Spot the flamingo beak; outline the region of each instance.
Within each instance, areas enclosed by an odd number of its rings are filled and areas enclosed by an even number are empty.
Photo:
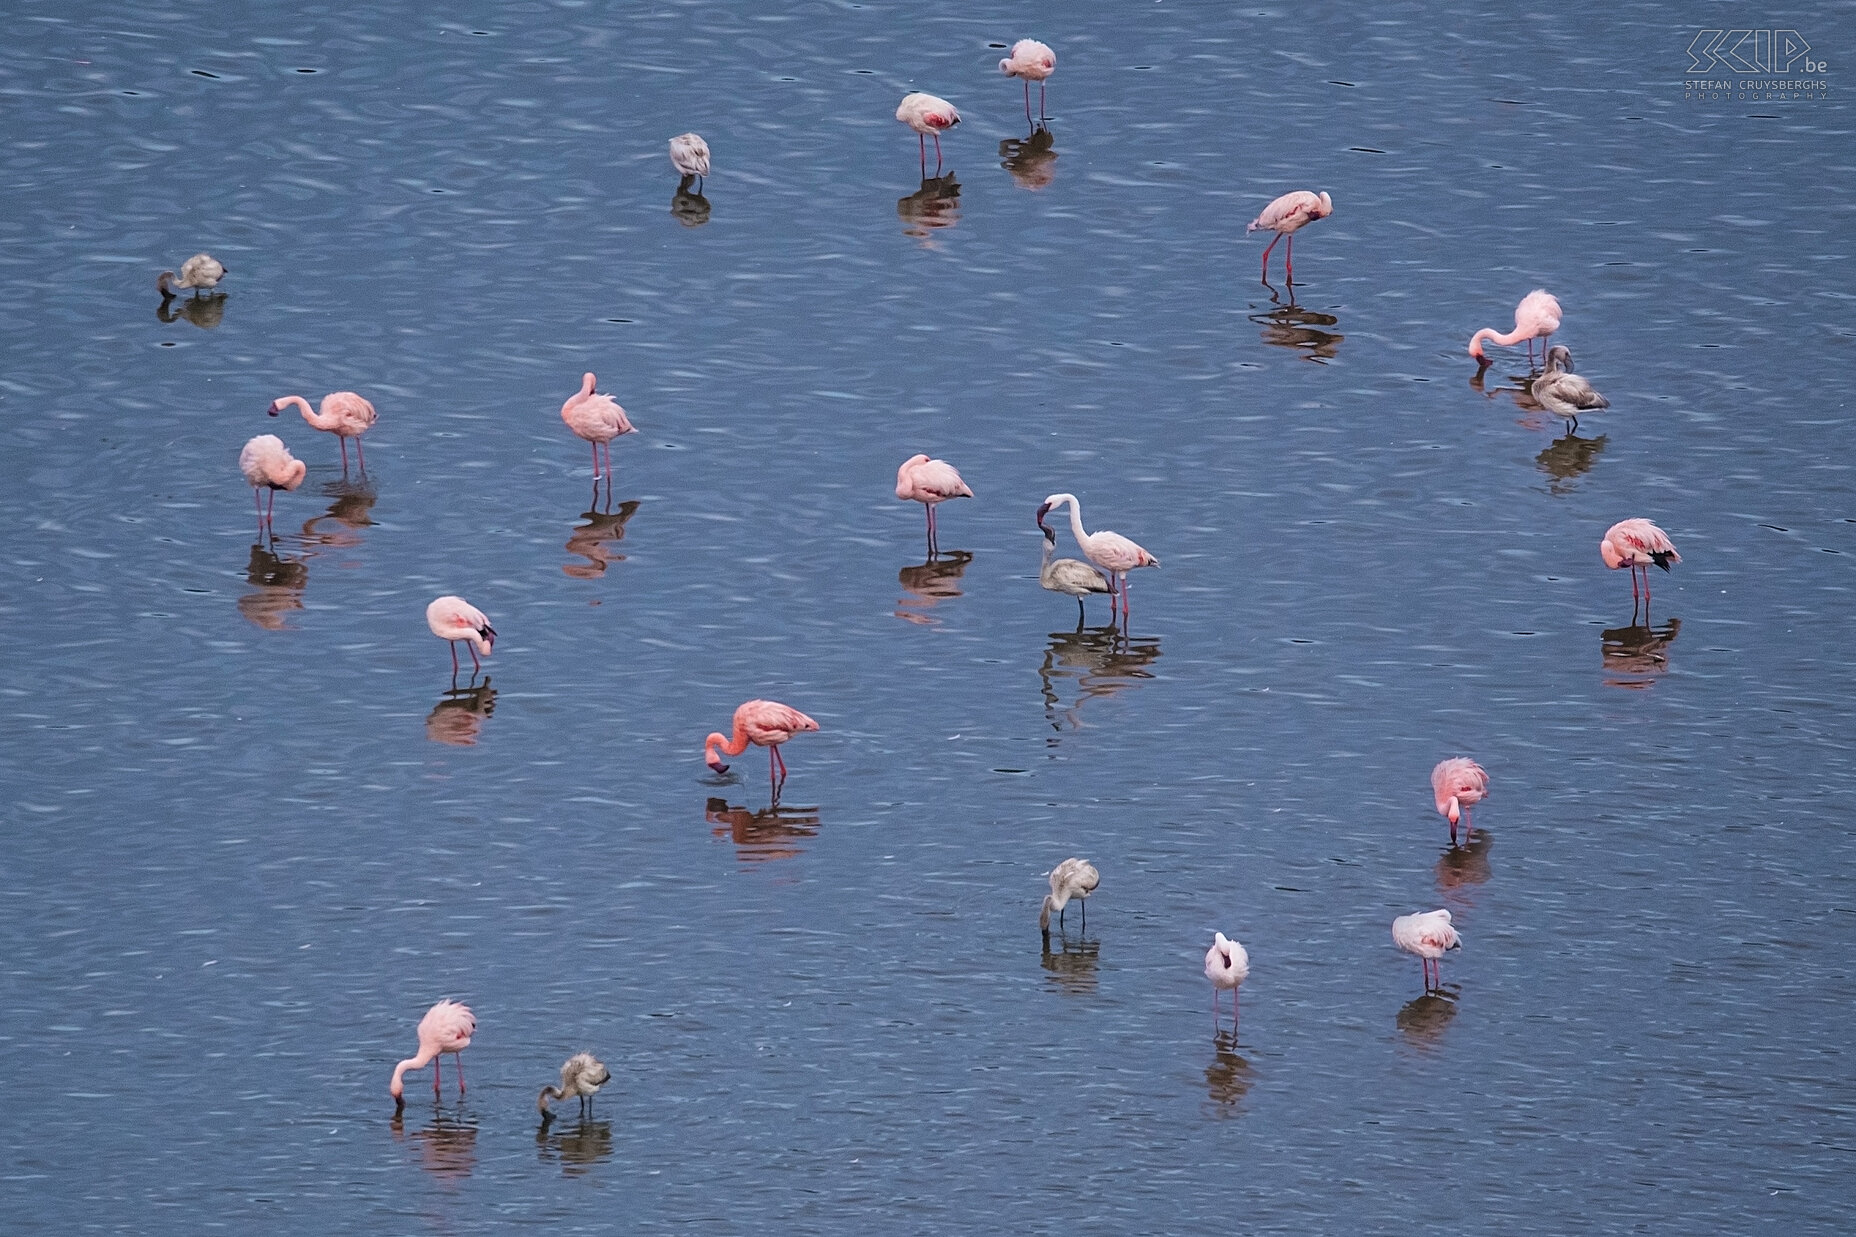
[[[729,770],[729,765],[711,757],[706,763],[716,774],[724,774]]]
[[[279,412],[276,406],[274,404],[267,409],[268,415],[275,417],[279,416]]]
[[[1036,522],[1041,529],[1045,527],[1043,522],[1050,509],[1050,504],[1046,503],[1039,506],[1036,513]]]

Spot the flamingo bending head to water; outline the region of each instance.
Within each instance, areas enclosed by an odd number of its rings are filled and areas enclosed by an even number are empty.
[[[710,171],[710,150],[705,140],[698,134],[691,132],[672,137],[669,141],[669,155],[674,167],[682,177],[681,185],[687,186],[691,180],[704,180]],[[702,187],[698,183],[696,195],[701,196]]]
[[[428,607],[426,614],[428,626],[435,636],[450,642],[454,677],[459,668],[455,642],[462,640],[470,644],[473,660],[473,675],[481,668],[480,652],[482,657],[490,657],[497,634],[484,613],[458,596],[448,595],[435,599]]]
[[[768,748],[770,757],[770,778],[777,794],[786,777],[787,769],[777,748],[798,733],[819,731],[819,724],[804,713],[778,702],[756,699],[742,703],[733,714],[732,736],[713,732],[704,739],[704,758],[710,768],[718,774],[726,772],[729,766],[720,759],[721,755],[736,756],[744,752],[749,743]]]
[[[1400,916],[1394,919],[1391,930],[1392,939],[1399,949],[1419,956],[1423,965],[1426,992],[1441,986],[1440,961],[1445,951],[1461,948],[1461,937],[1451,923],[1451,914],[1446,908]]]
[[[421,1069],[429,1063],[434,1067],[434,1097],[441,1095],[439,1054],[451,1053],[457,1066],[459,1095],[466,1091],[461,1065],[461,1052],[468,1047],[476,1028],[475,1018],[468,1006],[446,999],[431,1006],[418,1025],[419,1050],[417,1056],[400,1061],[394,1070],[388,1091],[396,1102],[396,1111],[404,1108],[403,1077],[408,1070]]]
[[[573,433],[592,444],[595,482],[601,475],[600,447],[605,446],[605,477],[611,478],[610,441],[615,437],[636,432],[622,408],[610,395],[595,392],[596,376],[591,372],[585,372],[580,390],[564,402],[560,411],[563,421]]]
[[[254,490],[254,503],[258,504],[258,515],[261,526],[270,524],[275,492],[280,489],[293,492],[306,476],[306,465],[293,457],[281,439],[269,434],[252,437],[242,448],[239,458],[240,471]],[[269,489],[269,503],[263,502],[259,497],[259,489]]]
[[[1643,573],[1641,596],[1646,603],[1650,596],[1648,570],[1652,564],[1668,572],[1671,565],[1682,561],[1669,537],[1657,525],[1644,518],[1633,518],[1618,522],[1608,529],[1600,544],[1601,557],[1609,569],[1631,568],[1634,603],[1639,595],[1637,574]]]
[[[355,439],[360,467],[365,472],[365,462],[360,437],[378,421],[376,412],[371,402],[351,391],[337,391],[324,396],[317,411],[302,396],[292,395],[278,398],[269,406],[268,414],[273,417],[279,416],[285,407],[295,403],[306,422],[316,429],[336,434],[341,445],[344,472],[347,468],[346,441],[351,438]]]
[[[590,1111],[592,1097],[612,1078],[609,1069],[590,1053],[582,1052],[571,1056],[561,1067],[561,1080],[559,1086],[545,1085],[538,1094],[538,1107],[545,1123],[553,1117],[548,1100],[564,1100],[571,1097],[579,1097],[581,1113],[586,1116]]]
[[[1160,567],[1160,561],[1132,540],[1112,531],[1100,530],[1093,534],[1085,532],[1080,513],[1080,502],[1073,494],[1059,493],[1048,496],[1037,510],[1036,520],[1040,529],[1045,529],[1044,516],[1068,503],[1073,536],[1079,547],[1090,561],[1110,574],[1115,586],[1113,591],[1119,595],[1124,618],[1128,613],[1127,572],[1142,567]]]
[[[1005,75],[1024,79],[1026,118],[1035,125],[1045,120],[1045,83],[1054,72],[1056,65],[1055,53],[1049,46],[1037,40],[1028,38],[1017,41],[1012,47],[1008,57],[1000,59],[999,68]],[[1040,84],[1039,115],[1034,119],[1031,114],[1029,98],[1029,86],[1034,80]]]
[[[1075,559],[1052,559],[1056,543],[1056,531],[1044,525],[1042,531],[1045,543],[1039,577],[1041,588],[1073,596],[1079,605],[1079,626],[1085,616],[1083,597],[1093,593],[1113,593],[1113,589],[1097,568]]]
[[[1283,194],[1267,205],[1255,220],[1246,227],[1246,234],[1260,230],[1271,230],[1278,233],[1262,254],[1262,281],[1267,284],[1267,265],[1270,252],[1278,241],[1288,236],[1285,264],[1288,283],[1293,284],[1293,234],[1303,226],[1333,214],[1333,206],[1330,194],[1301,190]]]
[[[1436,811],[1448,819],[1452,843],[1456,843],[1459,818],[1464,822],[1464,839],[1467,843],[1472,826],[1468,822],[1468,808],[1485,797],[1489,783],[1488,774],[1471,758],[1458,757],[1442,760],[1434,767],[1431,776]]]
[[[931,558],[938,552],[935,504],[955,498],[972,497],[973,493],[953,465],[919,452],[904,462],[898,470],[895,493],[898,500],[913,500],[924,504],[927,516],[928,552]]]
[[[1225,937],[1220,931],[1215,933],[1214,943],[1205,956],[1204,971],[1213,988],[1214,1020],[1218,1015],[1218,992],[1229,990],[1232,994],[1234,1032],[1238,1016],[1238,988],[1248,975],[1248,954],[1240,942]]]
[[[918,133],[923,179],[927,178],[925,159],[925,139],[930,133],[935,137],[937,154],[937,176],[942,168],[942,154],[939,139],[940,132],[960,124],[960,116],[954,105],[936,96],[920,91],[905,95],[896,112],[896,119]]]
[[[1086,901],[1099,885],[1099,874],[1094,865],[1080,858],[1072,857],[1064,860],[1048,873],[1050,892],[1043,900],[1039,922],[1040,930],[1048,943],[1048,923],[1051,911],[1056,910],[1059,914],[1061,931],[1063,914],[1069,900],[1076,899],[1083,907],[1085,931],[1086,927]]]
[[[196,298],[202,288],[214,289],[227,272],[227,268],[209,254],[200,253],[191,257],[182,264],[178,280],[173,271],[162,271],[158,277],[157,287],[165,302],[173,297],[173,288],[191,288]]]
[[[1527,342],[1530,366],[1533,359],[1533,340],[1549,338],[1558,328],[1562,317],[1560,305],[1554,297],[1543,289],[1536,289],[1525,296],[1517,306],[1515,314],[1516,325],[1513,331],[1505,335],[1492,328],[1482,328],[1473,335],[1469,345],[1469,355],[1483,364],[1489,363],[1480,345],[1485,338],[1504,347]]]

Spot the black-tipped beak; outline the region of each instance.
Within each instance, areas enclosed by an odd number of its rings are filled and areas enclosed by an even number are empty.
[[[279,411],[274,405],[267,409],[268,416],[276,417],[279,416]]]
[[[1040,528],[1045,527],[1043,522],[1045,517],[1050,510],[1050,504],[1046,503],[1039,506],[1036,513],[1036,522]]]

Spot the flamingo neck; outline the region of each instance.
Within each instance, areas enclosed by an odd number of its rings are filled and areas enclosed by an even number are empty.
[[[390,1094],[397,1099],[401,1097],[403,1090],[403,1076],[405,1072],[424,1068],[437,1054],[436,1048],[429,1050],[422,1048],[418,1056],[400,1061],[395,1068],[390,1086]]]
[[[1085,546],[1091,538],[1085,530],[1080,514],[1080,501],[1073,496],[1068,496],[1070,522],[1074,538],[1080,547]]]
[[[707,736],[704,743],[705,757],[710,763],[714,763],[711,749],[719,745],[722,754],[730,756],[738,756],[744,752],[748,744],[745,723],[737,719],[734,725],[732,737],[725,737],[719,732],[714,732]]]
[[[1039,922],[1040,930],[1047,933],[1049,920],[1053,909],[1053,898],[1047,894],[1043,901]]]

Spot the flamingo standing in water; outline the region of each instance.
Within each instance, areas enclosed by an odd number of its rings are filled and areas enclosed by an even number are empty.
[[[732,736],[725,736],[718,732],[711,733],[704,740],[705,762],[718,774],[727,772],[729,766],[721,760],[716,749],[728,756],[740,756],[750,742],[768,748],[770,756],[770,781],[774,784],[775,798],[788,773],[777,748],[798,733],[819,731],[818,723],[798,710],[778,702],[756,699],[742,703],[734,712]]]
[[[365,472],[365,462],[360,437],[378,421],[376,412],[371,402],[351,391],[340,391],[327,394],[320,403],[320,411],[313,410],[307,400],[295,394],[274,400],[267,412],[274,418],[287,406],[295,404],[306,422],[316,429],[336,434],[341,445],[344,473],[347,469],[346,442],[349,438],[355,439],[361,471]]]
[[[162,271],[158,277],[157,286],[164,302],[172,298],[174,287],[192,289],[196,298],[201,288],[214,289],[227,272],[227,268],[209,254],[200,253],[191,257],[182,264],[178,280],[173,271]]]
[[[1441,987],[1440,961],[1444,952],[1461,947],[1461,937],[1451,924],[1451,914],[1446,908],[1428,912],[1408,914],[1394,919],[1391,930],[1392,939],[1399,949],[1420,956],[1423,967],[1426,992]]]
[[[672,137],[669,141],[669,155],[674,167],[682,177],[681,186],[687,187],[691,180],[703,181],[710,172],[710,150],[705,140],[698,134],[691,132]],[[697,187],[697,196],[701,196],[702,188],[700,182]]]
[[[561,1067],[561,1081],[559,1086],[545,1085],[538,1094],[538,1107],[545,1124],[553,1117],[549,1104],[549,1099],[560,1100],[577,1096],[580,1100],[580,1108],[583,1116],[590,1113],[592,1097],[612,1078],[609,1069],[590,1053],[582,1052],[571,1056]]]
[[[1641,595],[1646,603],[1650,596],[1648,569],[1652,564],[1668,571],[1671,565],[1682,561],[1668,535],[1651,521],[1641,518],[1633,518],[1618,522],[1608,529],[1600,544],[1601,556],[1607,567],[1612,569],[1631,568],[1634,603],[1639,595],[1637,575],[1640,570],[1643,576]]]
[[[1265,249],[1262,256],[1262,280],[1267,286],[1267,266],[1269,254],[1277,241],[1288,238],[1285,262],[1287,281],[1293,285],[1293,234],[1303,226],[1332,214],[1333,205],[1329,194],[1303,190],[1289,192],[1275,199],[1247,226],[1246,234],[1260,230],[1272,230],[1278,234]]]
[[[400,1061],[394,1069],[389,1090],[396,1103],[396,1111],[404,1108],[403,1075],[409,1070],[421,1069],[430,1062],[434,1068],[434,1097],[441,1095],[439,1054],[453,1054],[457,1067],[459,1096],[463,1095],[466,1089],[461,1066],[461,1052],[468,1047],[476,1028],[475,1018],[468,1006],[446,999],[431,1006],[418,1025],[419,1050],[417,1056]]]
[[[1055,530],[1045,526],[1042,530],[1045,542],[1039,577],[1041,588],[1073,596],[1079,604],[1079,627],[1086,616],[1082,598],[1092,593],[1113,593],[1112,589],[1099,570],[1081,561],[1067,558],[1052,560],[1057,537]]]
[[[585,372],[580,390],[562,404],[561,417],[573,433],[592,444],[595,482],[601,477],[600,448],[605,445],[605,476],[610,480],[612,473],[609,444],[613,438],[636,431],[620,405],[610,395],[594,392],[596,377],[592,372]]]
[[[1124,616],[1128,614],[1127,573],[1134,569],[1150,566],[1159,567],[1160,561],[1132,540],[1111,531],[1101,530],[1093,534],[1085,532],[1080,514],[1080,502],[1073,494],[1061,493],[1048,496],[1037,510],[1036,521],[1041,530],[1046,528],[1043,521],[1046,514],[1067,503],[1069,507],[1072,533],[1079,547],[1090,561],[1111,574]]]
[[[433,634],[450,642],[454,678],[459,669],[455,643],[461,640],[469,642],[473,659],[473,675],[482,668],[479,653],[485,657],[491,655],[497,633],[483,612],[456,595],[438,597],[429,605],[426,614],[428,625]]]
[[[1045,82],[1054,73],[1056,58],[1053,50],[1047,45],[1035,39],[1022,39],[1013,44],[1008,57],[1000,59],[999,68],[1005,75],[1024,79],[1026,119],[1034,125],[1045,120]],[[1029,86],[1033,80],[1040,84],[1039,115],[1034,119],[1031,114],[1029,99]]]
[[[243,476],[254,489],[254,503],[258,505],[258,516],[261,527],[270,525],[275,492],[280,489],[293,492],[306,476],[306,465],[293,457],[281,439],[274,435],[259,435],[250,439],[241,450],[238,463]],[[269,488],[269,503],[260,502],[259,495],[260,488]]]
[[[1248,975],[1248,954],[1240,942],[1226,938],[1221,931],[1215,933],[1214,943],[1205,955],[1204,972],[1213,987],[1213,1005],[1215,1023],[1218,1016],[1218,992],[1229,990],[1233,997],[1233,1027],[1234,1033],[1238,1017],[1238,988]]]
[[[1464,839],[1467,843],[1472,826],[1468,820],[1468,808],[1485,797],[1489,783],[1488,774],[1472,759],[1459,757],[1442,760],[1434,767],[1431,776],[1436,811],[1448,819],[1452,844],[1456,842],[1459,816],[1464,822]]]
[[[1554,297],[1541,288],[1526,295],[1518,305],[1515,314],[1516,325],[1513,331],[1505,335],[1492,328],[1483,328],[1475,333],[1469,344],[1469,355],[1485,366],[1489,362],[1480,345],[1485,338],[1504,347],[1526,341],[1530,366],[1533,362],[1533,340],[1549,338],[1558,328],[1562,317],[1560,305]]]
[[[904,462],[898,470],[895,493],[898,500],[911,500],[923,503],[926,509],[928,552],[932,559],[938,552],[935,504],[951,499],[974,496],[952,464],[918,453]]]
[[[1059,912],[1061,932],[1063,913],[1069,900],[1076,899],[1083,908],[1084,928],[1086,932],[1086,901],[1099,885],[1099,874],[1094,865],[1083,859],[1072,857],[1063,861],[1048,873],[1050,892],[1043,900],[1039,923],[1041,932],[1048,942],[1048,922],[1052,909]]]
[[[960,124],[960,117],[956,108],[946,100],[924,92],[912,92],[904,97],[896,112],[896,119],[917,132],[921,155],[922,176],[926,181],[925,146],[926,136],[932,134],[936,139],[937,161],[937,176],[942,168],[942,154],[939,139],[940,132]]]
[[[1578,429],[1579,413],[1609,408],[1609,401],[1593,388],[1585,378],[1573,372],[1572,354],[1565,345],[1555,345],[1546,350],[1543,363],[1544,373],[1531,383],[1531,392],[1542,407],[1569,422],[1572,430]]]

